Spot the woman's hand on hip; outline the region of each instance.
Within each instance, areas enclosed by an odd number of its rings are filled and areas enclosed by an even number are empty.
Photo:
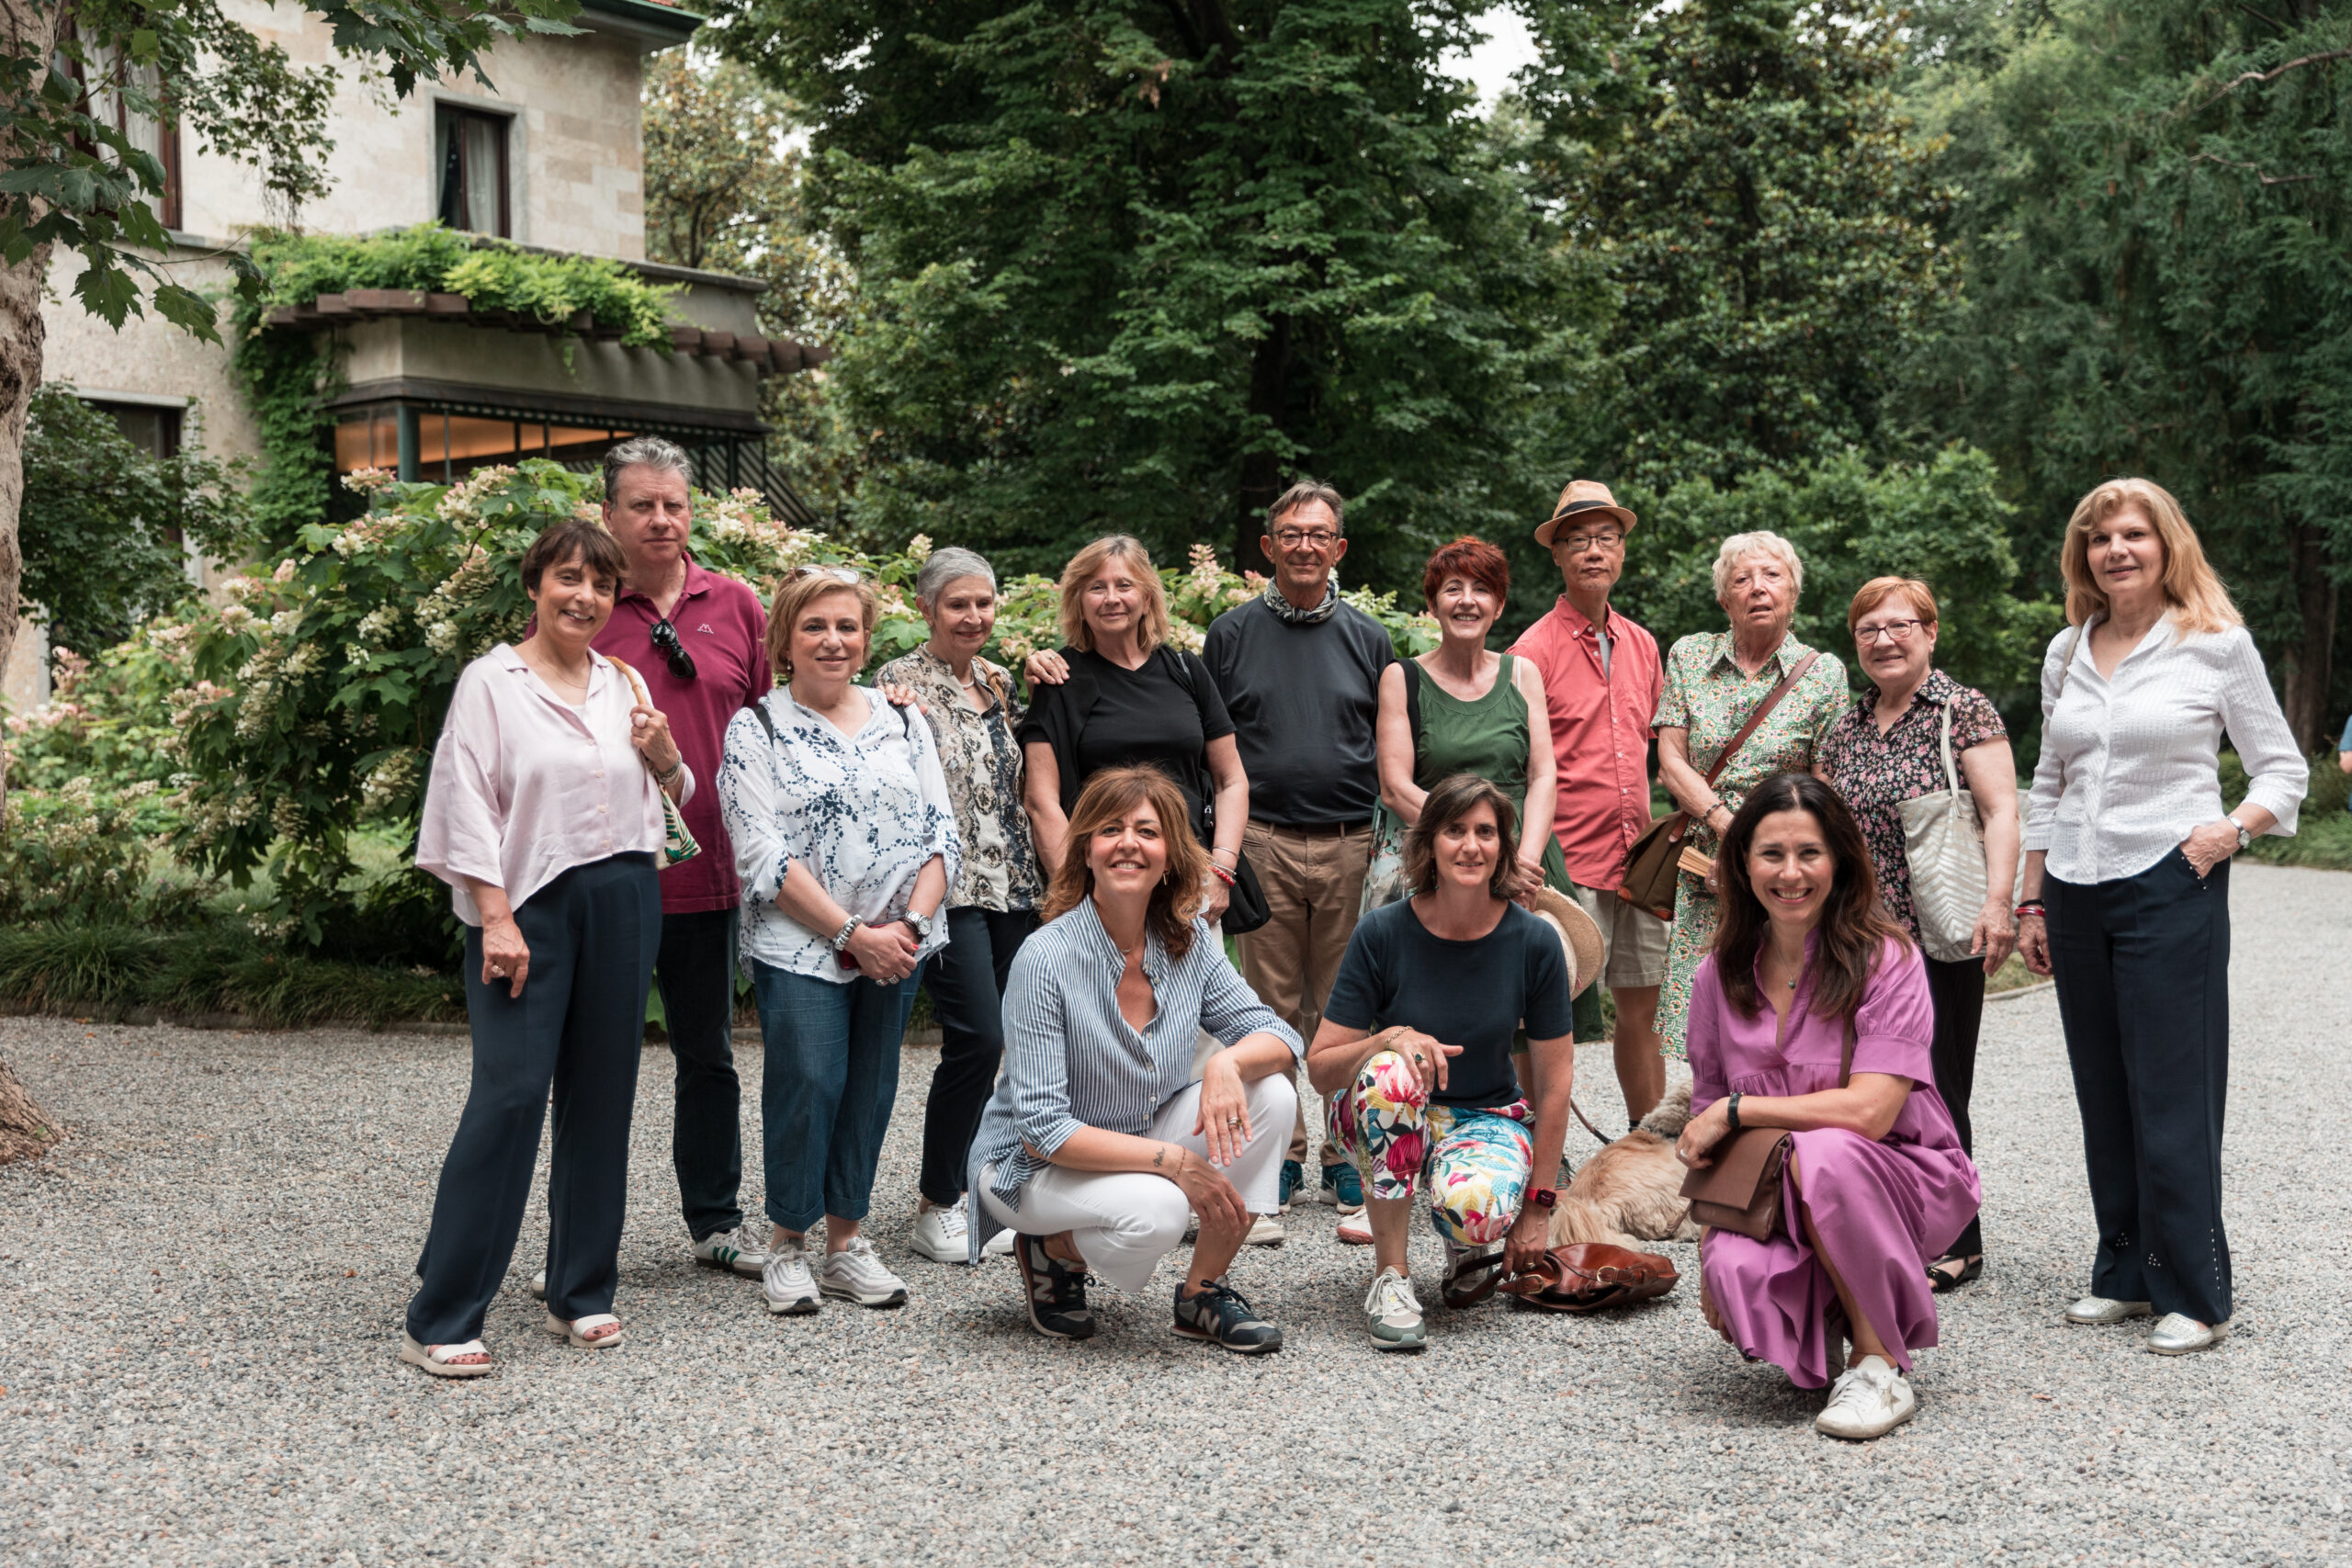
[[[1244,1202],[1228,1179],[1206,1161],[1179,1145],[1170,1145],[1167,1151],[1168,1166],[1159,1171],[1181,1189],[1204,1228],[1219,1227],[1231,1231],[1246,1230],[1251,1222]]]
[[[2018,917],[2018,952],[2032,973],[2039,976],[2049,977],[2052,972],[2046,919],[2041,914],[2029,913]]]
[[[1198,1119],[1193,1132],[1207,1144],[1209,1160],[1217,1167],[1228,1167],[1240,1156],[1251,1134],[1246,1091],[1229,1047],[1212,1055],[1204,1067]]]
[[[680,763],[681,757],[665,716],[657,709],[639,704],[631,708],[632,743],[658,773],[668,774]]]
[[[2224,819],[2194,829],[2179,847],[2198,875],[2203,879],[2212,869],[2238,850],[2238,826],[2233,820]]]
[[[913,973],[919,944],[904,923],[895,921],[878,925],[862,925],[854,931],[843,946],[863,976],[884,983],[901,981]]]
[[[482,928],[483,967],[482,979],[486,986],[503,980],[509,984],[510,998],[518,998],[525,986],[530,960],[529,949],[511,914],[485,919]]]
[[[1988,976],[1997,970],[2018,945],[2018,935],[2007,897],[1988,897],[1975,922],[1972,935],[1972,951],[1983,953],[1984,971]]]
[[[1532,1272],[1549,1249],[1549,1219],[1551,1212],[1530,1203],[1523,1206],[1506,1239],[1506,1258],[1508,1273],[1516,1274]]]
[[[1689,1168],[1704,1168],[1713,1163],[1712,1150],[1730,1133],[1727,1095],[1710,1103],[1705,1110],[1689,1122],[1677,1143],[1676,1157]]]

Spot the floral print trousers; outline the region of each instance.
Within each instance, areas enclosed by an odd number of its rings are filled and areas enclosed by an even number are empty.
[[[1453,1247],[1501,1244],[1518,1217],[1532,1168],[1532,1110],[1523,1099],[1505,1108],[1476,1109],[1430,1104],[1419,1078],[1397,1052],[1381,1052],[1367,1060],[1348,1089],[1329,1100],[1329,1134],[1348,1154],[1374,1200],[1409,1199],[1419,1179],[1428,1186],[1433,1228]]]

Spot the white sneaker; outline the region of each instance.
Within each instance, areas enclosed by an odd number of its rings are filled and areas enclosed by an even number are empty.
[[[1370,1245],[1374,1239],[1367,1211],[1361,1208],[1351,1213],[1344,1214],[1337,1224],[1337,1239],[1344,1245]]]
[[[779,1314],[805,1314],[816,1313],[820,1306],[819,1293],[803,1243],[788,1241],[768,1252],[763,1270],[763,1293],[768,1312]]]
[[[1002,1257],[1013,1255],[1017,1233],[1010,1228],[1000,1231],[982,1246],[983,1256],[996,1256]]]
[[[1279,1219],[1270,1214],[1254,1215],[1252,1225],[1244,1239],[1244,1246],[1280,1246],[1285,1241],[1286,1234]]]
[[[960,1196],[953,1205],[924,1208],[916,1216],[912,1243],[913,1250],[935,1261],[949,1264],[965,1264],[968,1258],[968,1217],[967,1196]]]
[[[1407,1278],[1393,1267],[1384,1269],[1376,1276],[1363,1306],[1366,1329],[1376,1348],[1384,1350],[1419,1350],[1427,1340],[1424,1317],[1416,1294]]]
[[[543,1269],[534,1275],[529,1286],[530,1293],[536,1298],[544,1301],[547,1291],[547,1276]]]
[[[761,1277],[767,1258],[766,1244],[748,1222],[732,1230],[715,1234],[692,1243],[692,1256],[697,1264],[726,1269],[748,1277]]]
[[[907,1285],[883,1265],[870,1239],[861,1235],[853,1237],[843,1250],[827,1252],[818,1272],[818,1288],[825,1293],[838,1296],[872,1307],[902,1305],[908,1299]]]
[[[1854,1440],[1874,1439],[1911,1418],[1916,1412],[1916,1398],[1905,1378],[1884,1359],[1871,1355],[1839,1377],[1834,1384],[1827,1405],[1816,1418],[1816,1429],[1829,1436]]]

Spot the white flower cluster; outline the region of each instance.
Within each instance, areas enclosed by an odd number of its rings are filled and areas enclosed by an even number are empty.
[[[362,468],[345,475],[342,481],[346,489],[355,493],[368,495],[386,489],[398,481],[396,473],[390,470],[376,468]]]
[[[385,604],[370,612],[357,624],[357,635],[364,642],[379,647],[389,643],[400,622],[400,612],[397,606]]]
[[[929,535],[919,533],[910,539],[905,552],[910,559],[918,563],[925,562],[933,549],[933,543]]]
[[[360,808],[364,816],[375,816],[408,803],[421,776],[423,753],[412,747],[390,752],[368,773],[361,791]]]

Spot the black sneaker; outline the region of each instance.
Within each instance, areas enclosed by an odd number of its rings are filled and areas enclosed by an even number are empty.
[[[1028,1311],[1034,1328],[1042,1335],[1068,1339],[1086,1339],[1095,1335],[1097,1324],[1085,1300],[1086,1273],[1048,1256],[1042,1238],[1021,1234],[1015,1238],[1014,1252],[1023,1277]]]
[[[1187,1298],[1182,1282],[1177,1284],[1174,1302],[1174,1333],[1189,1338],[1209,1340],[1239,1354],[1261,1354],[1281,1349],[1283,1337],[1281,1329],[1258,1318],[1246,1300],[1221,1280],[1210,1281],[1199,1294]]]

